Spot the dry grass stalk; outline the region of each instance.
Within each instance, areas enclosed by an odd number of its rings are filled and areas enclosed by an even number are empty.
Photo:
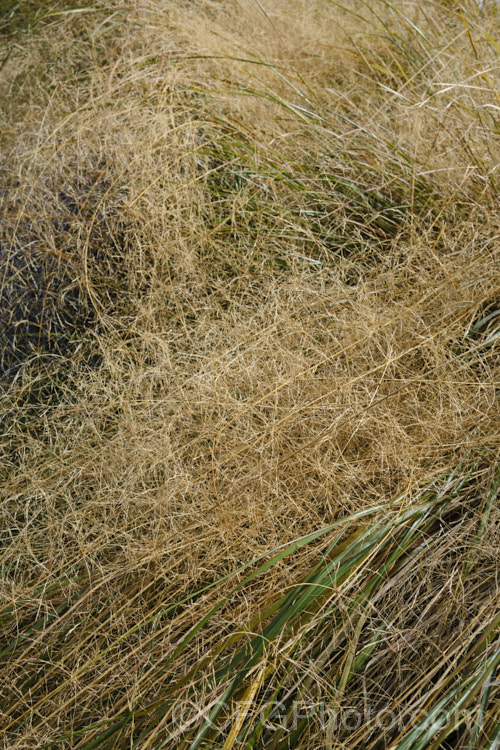
[[[119,2],[104,0],[84,8],[73,3],[13,5],[1,28],[2,166],[1,302],[2,536],[0,735],[6,748],[286,748],[498,747],[498,364],[499,302],[498,201],[498,14],[495,8],[438,3],[328,2],[223,3]],[[364,718],[355,728],[341,721],[348,710]],[[395,721],[387,728],[378,720],[385,709]],[[440,709],[460,722],[456,727],[441,720]],[[296,705],[318,709],[297,715]]]

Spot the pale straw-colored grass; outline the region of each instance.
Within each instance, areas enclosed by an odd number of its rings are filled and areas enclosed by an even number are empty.
[[[2,186],[1,284],[2,534],[0,735],[4,748],[440,748],[498,748],[499,585],[498,354],[500,270],[498,237],[499,85],[498,12],[446,3],[316,2],[140,2],[127,5],[105,0],[82,7],[72,3],[14,4],[2,28]]]

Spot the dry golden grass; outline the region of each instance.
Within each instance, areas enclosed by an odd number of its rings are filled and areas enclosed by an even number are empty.
[[[498,748],[499,583],[498,350],[500,284],[498,200],[500,64],[496,8],[439,4],[277,0],[269,7],[249,0],[121,3],[103,0],[82,8],[70,3],[25,4],[3,24],[1,81],[2,110],[1,277],[2,542],[0,735],[6,748],[275,748]],[[293,702],[308,701],[331,712],[392,710],[400,726],[385,729],[366,717],[354,730],[317,714],[293,726],[263,710],[280,699],[290,720]],[[448,700],[468,717],[457,729],[434,725],[434,712]]]

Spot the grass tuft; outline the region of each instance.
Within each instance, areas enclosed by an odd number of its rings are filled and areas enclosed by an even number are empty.
[[[499,746],[499,450],[498,413],[500,290],[498,199],[499,16],[496,3],[395,2],[385,0],[240,2],[101,2],[7,3],[0,24],[1,155],[3,178],[0,196],[0,412],[2,421],[0,487],[0,736],[3,748],[250,750],[257,748],[492,750]]]

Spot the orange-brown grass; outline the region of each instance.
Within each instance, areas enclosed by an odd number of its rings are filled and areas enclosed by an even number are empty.
[[[1,29],[2,165],[0,272],[3,449],[0,621],[0,733],[4,748],[323,748],[498,747],[499,584],[498,441],[499,224],[498,220],[499,84],[498,13],[494,6],[400,2],[231,2],[151,0],[127,4],[104,0],[83,7],[68,3],[13,4]],[[441,705],[463,721],[453,728],[435,718]],[[364,716],[357,726],[341,721],[342,711]],[[392,727],[379,720],[383,708],[399,719]]]

